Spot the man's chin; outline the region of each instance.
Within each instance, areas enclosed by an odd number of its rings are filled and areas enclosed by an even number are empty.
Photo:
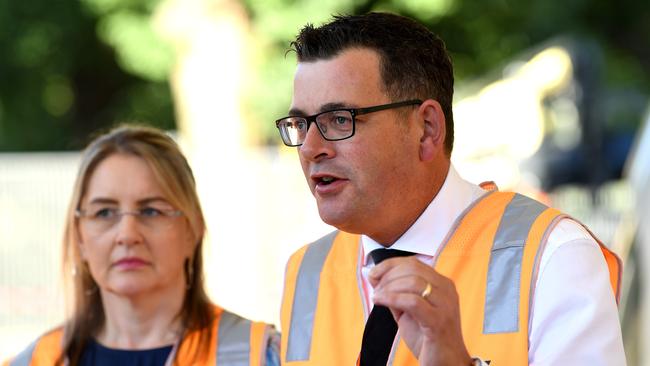
[[[340,229],[344,226],[349,222],[348,217],[343,210],[334,210],[330,208],[326,209],[321,209],[319,206],[319,215],[322,221],[329,225],[333,226]]]
[[[359,229],[360,228],[356,228],[354,216],[344,208],[336,209],[329,208],[327,209],[319,209],[319,213],[320,217],[323,222],[340,230],[351,233],[358,233]]]

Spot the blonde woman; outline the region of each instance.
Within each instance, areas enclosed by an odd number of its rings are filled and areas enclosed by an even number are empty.
[[[249,321],[212,304],[206,295],[203,278],[202,244],[205,228],[204,220],[191,169],[175,142],[162,132],[151,128],[127,126],[118,128],[94,140],[85,150],[77,177],[67,217],[67,225],[63,241],[64,267],[73,288],[71,317],[62,326],[45,334],[12,360],[8,365],[137,365],[141,366],[170,365],[209,365],[228,366],[251,365],[279,365],[277,334],[268,324]]]

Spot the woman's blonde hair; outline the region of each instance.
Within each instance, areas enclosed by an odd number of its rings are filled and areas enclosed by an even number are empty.
[[[174,140],[163,132],[154,128],[134,125],[124,125],[96,138],[90,143],[83,153],[67,214],[63,242],[63,266],[65,282],[68,286],[70,315],[64,327],[64,343],[60,363],[66,358],[71,366],[77,365],[86,344],[103,326],[105,319],[100,292],[86,265],[82,259],[79,247],[78,221],[76,213],[86,192],[88,183],[97,166],[108,157],[115,154],[124,154],[136,156],[144,160],[152,171],[165,199],[185,215],[197,243],[193,257],[186,265],[186,280],[188,288],[181,312],[179,315],[187,331],[200,329],[210,326],[215,317],[204,287],[202,252],[202,245],[205,229],[205,223],[200,203],[197,195],[195,182],[191,168]],[[209,344],[210,339],[201,339],[201,343]]]

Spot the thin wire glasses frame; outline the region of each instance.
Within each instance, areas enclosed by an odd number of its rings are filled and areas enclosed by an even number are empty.
[[[91,211],[79,209],[75,210],[75,218],[83,219],[91,230],[96,231],[106,231],[111,229],[121,220],[123,216],[128,215],[134,216],[138,222],[149,228],[162,228],[169,224],[169,219],[182,216],[183,212],[179,210],[169,209],[164,209],[148,207],[131,211],[124,211],[112,208],[103,208]]]
[[[413,105],[419,105],[423,103],[421,100],[414,99],[404,101],[362,108],[339,108],[321,112],[317,114],[309,116],[288,116],[275,121],[284,144],[291,147],[301,146],[305,139],[311,123],[315,123],[319,132],[324,139],[328,141],[337,141],[347,139],[354,135],[356,123],[355,117],[361,115],[379,111]]]

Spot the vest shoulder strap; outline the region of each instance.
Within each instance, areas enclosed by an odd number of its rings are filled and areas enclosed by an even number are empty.
[[[316,308],[320,283],[320,275],[327,257],[330,251],[338,231],[333,231],[307,246],[305,250],[296,275],[288,334],[286,349],[286,362],[309,359],[314,322],[314,316]],[[292,258],[293,262],[299,258]]]
[[[529,295],[531,280],[539,247],[547,227],[559,213],[532,199],[515,193],[492,191],[474,203],[459,219],[447,242],[443,244],[436,261],[435,267],[440,273],[453,280],[459,295],[463,336],[470,353],[491,359],[494,363],[521,364],[527,362],[528,335]]]
[[[44,365],[54,365],[61,352],[63,332],[62,326],[46,333],[33,342],[24,350],[5,365],[14,366]]]
[[[287,265],[282,310],[282,364],[300,365],[307,364],[353,364],[358,355],[365,318],[362,291],[359,280],[360,272],[358,265],[360,250],[359,235],[335,231],[300,249],[292,256]]]
[[[264,356],[264,346],[268,340],[266,330],[266,324],[251,321],[236,314],[227,311],[223,311],[218,322],[217,338],[218,342],[216,352],[216,365],[237,366],[242,366],[257,365]]]
[[[215,319],[211,328],[191,332],[184,338],[177,355],[177,363],[182,365],[195,363],[194,359],[202,345],[202,340],[209,340],[210,346],[207,360],[202,360],[201,364],[213,365],[240,366],[259,365],[265,355],[266,347],[269,339],[271,326],[264,323],[252,321],[215,306]]]

